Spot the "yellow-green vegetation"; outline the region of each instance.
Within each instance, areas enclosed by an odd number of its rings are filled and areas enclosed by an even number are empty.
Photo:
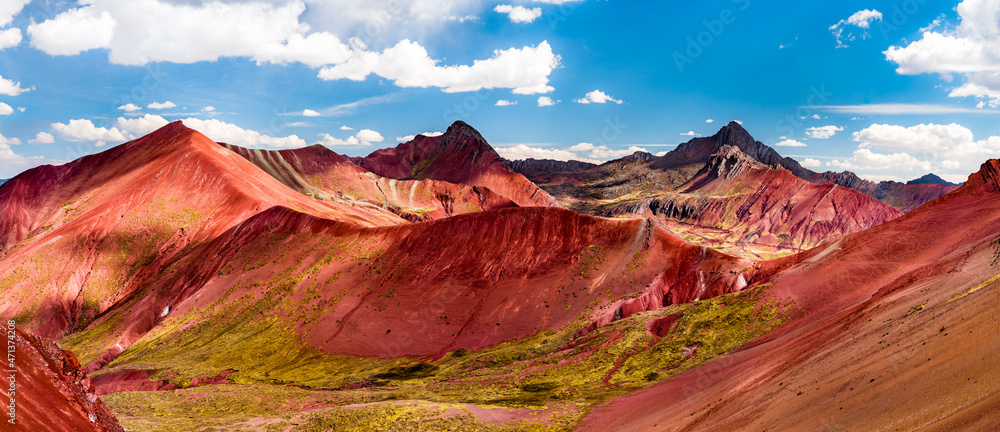
[[[304,344],[289,321],[275,316],[293,316],[296,305],[283,295],[309,273],[302,276],[278,275],[271,295],[260,298],[248,293],[237,299],[222,297],[209,310],[211,315],[190,314],[168,320],[130,347],[102,372],[121,369],[159,370],[154,379],[165,379],[183,388],[194,378],[216,376],[224,370],[233,370],[226,385],[189,388],[170,392],[130,393],[108,396],[107,400],[131,430],[148,431],[165,430],[164,419],[174,419],[168,430],[194,430],[220,424],[230,425],[228,430],[271,430],[239,428],[258,418],[272,419],[277,430],[377,430],[569,430],[589,406],[664,379],[732,351],[781,324],[790,305],[765,299],[760,289],[629,316],[574,340],[580,322],[557,331],[542,331],[531,336],[473,352],[460,348],[440,358],[380,359],[330,355]],[[463,406],[532,410],[563,410],[561,415],[540,417],[533,421],[486,426],[464,411]],[[676,325],[660,338],[646,330],[651,321],[676,315]],[[295,413],[296,398],[329,398],[307,413]],[[279,312],[265,318],[254,312],[277,305]],[[459,411],[456,415],[440,416],[443,411]],[[361,407],[345,405],[379,402]],[[422,401],[417,404],[386,401]]]
[[[295,431],[299,432],[340,431],[467,431],[472,432],[557,431],[566,429],[566,422],[560,422],[558,416],[553,416],[556,424],[541,424],[524,420],[492,425],[481,423],[469,410],[468,405],[411,401],[387,401],[385,393],[366,391],[318,392],[284,386],[258,384],[213,386],[167,392],[129,392],[107,395],[102,398],[115,412],[121,424],[130,431],[142,432],[212,430],[243,431]],[[500,407],[483,407],[494,410],[504,410]]]

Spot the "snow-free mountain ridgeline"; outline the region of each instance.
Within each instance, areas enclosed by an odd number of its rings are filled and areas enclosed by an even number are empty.
[[[90,377],[80,386],[89,405],[53,398],[56,408],[66,413],[100,409],[98,394],[128,430],[191,430],[238,425],[246,430],[574,430],[655,430],[665,424],[693,430],[821,429],[830,425],[989,426],[996,390],[987,359],[1000,355],[992,328],[1000,228],[1000,162],[989,161],[958,190],[905,214],[890,205],[846,186],[810,183],[788,162],[732,123],[714,136],[690,141],[662,158],[641,153],[599,166],[541,161],[504,162],[476,130],[459,121],[440,137],[424,137],[353,160],[319,146],[283,151],[264,151],[219,144],[175,121],[150,135],[58,167],[46,166],[27,171],[0,187],[0,317],[73,350]],[[778,399],[782,408],[763,412],[750,407],[773,406]],[[878,397],[891,391],[906,398]]]

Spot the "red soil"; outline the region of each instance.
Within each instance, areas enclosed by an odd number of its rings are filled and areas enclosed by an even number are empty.
[[[660,385],[613,400],[586,417],[581,430],[663,431],[748,430],[996,430],[999,422],[993,413],[1000,405],[995,359],[1000,355],[1000,336],[996,332],[996,310],[1000,309],[997,256],[1000,221],[1000,162],[991,160],[961,188],[901,218],[798,255],[766,263],[764,267],[794,265],[777,276],[769,295],[779,299],[793,299],[800,311],[792,321],[740,351],[683,374]]]
[[[0,387],[0,399],[5,407],[2,422],[2,430],[33,432],[48,431],[81,431],[120,432],[124,431],[113,414],[95,392],[95,388],[72,352],[62,350],[55,342],[24,333],[17,329],[14,333],[14,385],[15,416],[12,423],[8,414],[11,397],[9,378],[11,368],[5,362],[3,383]]]

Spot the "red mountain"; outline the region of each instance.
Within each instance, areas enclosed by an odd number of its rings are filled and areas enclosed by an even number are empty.
[[[317,144],[303,149],[275,151],[248,149],[223,143],[224,147],[237,153],[294,190],[320,200],[346,203],[352,205],[370,205],[386,209],[409,221],[419,221],[442,218],[458,214],[518,206],[513,201],[495,193],[487,187],[463,185],[434,180],[398,180],[381,177],[354,164],[347,158]]]
[[[1000,161],[991,160],[961,188],[900,218],[812,250],[765,264],[764,268],[782,269],[767,292],[773,299],[793,299],[799,311],[792,320],[745,349],[658,385],[612,401],[586,419],[581,430],[639,431],[660,428],[675,430],[839,430],[861,426],[867,429],[934,430],[994,430],[997,424],[992,412],[999,407],[992,362],[1000,353],[1000,338],[995,331],[995,312],[1000,306],[996,245],[1000,233]]]
[[[14,361],[13,365],[5,363],[4,385],[0,386],[0,396],[4,402],[3,430],[24,432],[55,431],[124,432],[115,416],[96,394],[96,389],[72,352],[63,350],[53,341],[24,333],[19,329],[12,329],[10,335],[14,350],[8,350]],[[9,375],[15,377],[13,384],[7,383]],[[10,408],[9,401],[15,400],[15,405]],[[14,418],[9,417],[10,411],[14,412]],[[16,389],[12,395],[11,385]]]
[[[176,121],[144,137],[61,166],[45,166],[30,170],[0,186],[0,207],[4,216],[0,221],[0,291],[4,299],[0,306],[0,315],[19,318],[17,323],[46,337],[57,337],[82,327],[113,304],[127,297],[139,286],[165,268],[199,244],[217,236],[250,217],[276,205],[289,206],[306,213],[365,226],[391,225],[404,222],[397,216],[381,208],[357,207],[342,203],[317,201],[291,190],[244,159]]]
[[[512,171],[505,162],[477,131],[464,122],[458,121],[448,128],[446,133],[437,137],[418,136],[413,140],[393,148],[377,150],[366,157],[352,159],[357,165],[382,177],[400,180],[423,180],[428,179],[489,188],[495,193],[510,199],[520,206],[558,206],[556,200],[523,176]]]
[[[818,185],[801,180],[786,169],[772,169],[760,163],[734,146],[724,146],[708,162],[701,171],[674,192],[640,200],[627,201],[610,210],[607,214],[616,215],[628,213],[661,216],[673,231],[701,237],[700,243],[719,247],[746,246],[756,250],[804,250],[825,242],[884,223],[902,215],[898,210],[854,190],[833,185]]]

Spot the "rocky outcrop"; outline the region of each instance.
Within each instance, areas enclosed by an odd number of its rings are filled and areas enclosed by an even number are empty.
[[[2,430],[33,432],[46,431],[75,431],[120,432],[124,431],[115,416],[97,394],[95,387],[73,353],[63,349],[54,341],[22,332],[17,328],[7,333],[8,345],[8,359],[13,361],[13,368],[8,364],[4,368],[4,384],[0,386],[0,396],[6,407]],[[10,376],[14,376],[14,381],[10,383]]]

